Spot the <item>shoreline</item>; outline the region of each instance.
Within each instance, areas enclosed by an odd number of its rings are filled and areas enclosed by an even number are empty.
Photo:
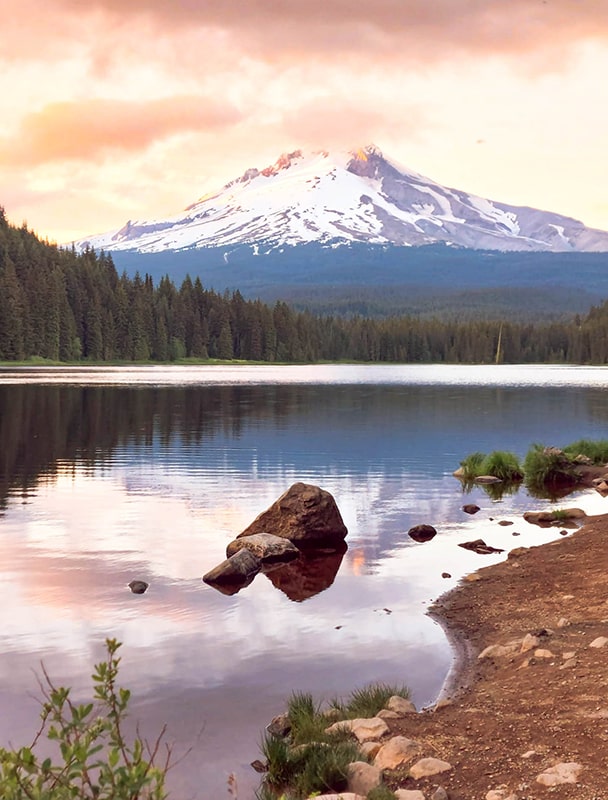
[[[413,781],[407,764],[385,774],[389,787],[421,790],[428,799],[440,785],[448,792],[449,800],[534,800],[547,797],[548,788],[537,781],[539,775],[561,763],[581,764],[578,782],[558,785],[559,798],[594,800],[608,796],[608,658],[608,514],[586,517],[582,526],[572,534],[545,544],[512,550],[503,562],[480,568],[442,596],[430,608],[428,614],[443,627],[455,658],[434,706],[400,720],[389,720],[390,736],[401,735],[418,741],[426,755],[445,760],[453,767],[448,773]],[[533,645],[528,650],[523,638],[534,635]],[[479,659],[479,654],[493,645],[491,653]],[[591,644],[606,638],[605,647]]]

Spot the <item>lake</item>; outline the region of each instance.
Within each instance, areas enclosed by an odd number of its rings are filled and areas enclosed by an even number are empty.
[[[525,524],[521,513],[553,505],[520,492],[495,501],[479,487],[466,495],[452,473],[467,453],[505,448],[522,457],[533,442],[561,446],[580,438],[606,438],[608,369],[548,366],[321,366],[279,367],[14,368],[0,370],[0,596],[3,611],[0,633],[0,743],[25,744],[34,736],[41,660],[56,683],[73,686],[77,698],[86,695],[93,663],[103,658],[105,637],[122,641],[121,683],[133,690],[132,718],[151,739],[165,721],[177,756],[193,748],[169,777],[173,798],[203,800],[227,796],[228,774],[236,774],[240,800],[252,798],[259,778],[248,764],[258,756],[262,729],[294,690],[311,690],[320,701],[376,680],[408,684],[418,708],[435,701],[453,660],[442,629],[425,615],[430,601],[454,586],[464,574],[504,556],[479,556],[456,546],[476,537],[504,550],[546,542],[559,533]],[[229,597],[202,583],[201,576],[224,558],[227,544],[295,481],[313,482],[333,493],[349,532],[345,555],[309,565],[308,574],[279,580],[261,574],[239,593]],[[608,501],[589,490],[559,502],[597,514],[608,510]],[[407,536],[410,526],[430,522],[439,532],[431,542],[419,545]],[[150,582],[145,595],[133,595],[126,586],[134,578]],[[461,507],[475,501],[482,511],[469,517]]]

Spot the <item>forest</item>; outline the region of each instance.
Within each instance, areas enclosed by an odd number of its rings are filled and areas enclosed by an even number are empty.
[[[327,315],[295,310],[280,299],[273,304],[244,298],[239,291],[219,293],[205,288],[199,278],[186,277],[178,288],[168,276],[155,283],[150,276],[119,274],[110,255],[89,250],[81,254],[41,240],[25,226],[10,225],[0,207],[0,361],[47,360],[57,362],[168,362],[184,360],[233,359],[261,362],[312,362],[329,361],[469,363],[553,363],[608,364],[608,303],[592,308],[588,314],[553,323],[534,323],[480,318],[463,320],[395,314],[386,318]]]

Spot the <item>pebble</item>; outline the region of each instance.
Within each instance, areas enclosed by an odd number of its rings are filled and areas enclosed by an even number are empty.
[[[432,757],[428,757],[422,759],[414,764],[410,769],[410,775],[416,780],[449,771],[453,769],[452,765],[448,762]]]
[[[542,785],[550,787],[568,783],[571,784],[576,783],[583,768],[581,764],[574,762],[560,762],[537,776],[536,781]]]

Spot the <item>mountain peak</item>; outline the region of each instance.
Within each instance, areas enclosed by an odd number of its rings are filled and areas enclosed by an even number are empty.
[[[383,154],[379,147],[372,143],[370,143],[362,147],[359,147],[351,151],[353,158],[364,162],[368,161],[372,157],[376,157],[380,159],[384,159]]]
[[[418,246],[437,243],[472,249],[499,250],[608,251],[608,233],[587,228],[580,222],[557,214],[490,201],[462,191],[445,187],[386,158],[376,145],[368,144],[346,152],[306,152],[299,149],[282,153],[274,163],[262,169],[251,168],[216,192],[201,198],[179,215],[167,219],[147,222],[130,222],[117,232],[98,236],[76,243],[80,247],[89,246],[98,249],[154,252],[202,247],[220,247],[248,244],[265,249],[316,241],[328,246],[358,242],[404,246]]]

